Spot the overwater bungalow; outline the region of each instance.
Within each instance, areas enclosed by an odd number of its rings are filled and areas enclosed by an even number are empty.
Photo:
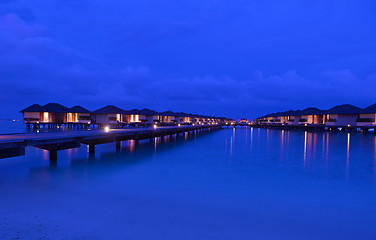
[[[75,106],[69,109],[69,113],[67,113],[67,122],[76,123],[83,123],[90,124],[91,122],[91,112],[88,110],[80,106]]]
[[[374,104],[372,105],[367,107],[362,110],[357,120],[357,126],[375,126],[376,124],[376,104]]]
[[[65,123],[67,120],[67,113],[69,112],[69,108],[57,103],[49,103],[43,106],[43,117],[41,118],[41,122],[46,123]]]
[[[157,112],[156,111],[145,108],[141,110],[139,110],[139,121],[145,123],[152,123],[159,122],[159,115],[161,115]]]
[[[199,123],[200,121],[200,116],[196,114],[188,114],[188,115],[190,118],[192,123],[195,124]]]
[[[183,122],[186,123],[192,123],[192,119],[189,114],[185,113],[180,114],[183,116]]]
[[[177,124],[183,124],[185,123],[184,119],[186,115],[186,114],[179,112],[181,113],[175,113],[175,119]]]
[[[34,104],[20,112],[23,113],[23,116],[25,123],[51,123],[55,124],[72,123],[90,123],[91,119],[91,112],[83,107],[77,106],[70,108],[68,108],[60,104],[56,103],[50,103],[43,106],[38,104]]]
[[[299,111],[300,118],[299,120],[299,124],[315,124],[317,125],[326,123],[325,122],[324,113],[325,112],[321,110],[316,108],[310,107],[311,108],[307,108],[301,111]]]
[[[136,109],[131,109],[133,110],[126,110],[126,114],[123,115],[123,122],[132,123],[134,123],[141,122],[140,115],[140,110]]]
[[[37,123],[41,122],[41,119],[43,119],[43,114],[44,110],[42,106],[38,104],[34,104],[20,111],[23,115],[24,122],[27,123]]]
[[[359,118],[359,114],[362,113],[362,109],[358,107],[348,104],[342,104],[344,105],[339,105],[332,108],[326,111],[325,112],[326,116],[325,117],[325,125],[328,126],[356,126],[357,124],[357,119]]]
[[[54,127],[54,125],[66,124],[69,126],[75,126],[75,123],[80,124],[99,124],[97,125],[108,124],[125,123],[118,126],[123,128],[128,123],[159,123],[157,122],[172,124],[205,124],[226,123],[230,123],[234,120],[230,119],[194,114],[189,114],[181,112],[177,113],[171,111],[159,112],[145,108],[141,110],[135,109],[129,110],[125,110],[115,106],[109,105],[91,112],[88,110],[80,106],[76,106],[69,108],[57,103],[50,103],[43,106],[36,104],[30,106],[21,111],[23,114],[25,123],[29,124],[40,124]]]
[[[119,123],[126,122],[129,120],[124,116],[128,116],[128,112],[122,109],[112,105],[108,105],[104,107],[103,107],[92,112],[93,123],[94,122],[99,124],[114,123]]]
[[[161,122],[166,123],[174,123],[176,122],[176,118],[175,115],[177,114],[171,111],[166,111],[161,113],[161,117],[160,118]]]
[[[348,104],[342,104],[334,107],[328,110],[322,110],[315,108],[307,108],[303,110],[281,112],[269,114],[254,120],[256,124],[283,125],[302,125],[315,127],[317,126],[333,128],[354,128],[359,127],[365,130],[369,127],[376,127],[376,104],[370,106],[364,109]]]

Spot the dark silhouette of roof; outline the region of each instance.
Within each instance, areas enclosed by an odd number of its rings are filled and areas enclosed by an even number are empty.
[[[124,110],[112,105],[108,105],[106,106],[101,108],[94,111],[92,112],[95,114],[127,114],[127,111]]]
[[[90,113],[92,112],[80,106],[75,106],[71,108],[70,107],[70,112],[75,113]]]
[[[339,105],[332,108],[328,110],[321,110],[317,108],[312,107],[304,109],[305,110],[295,110],[297,111],[289,110],[289,111],[273,113],[257,118],[258,119],[270,117],[289,116],[315,115],[334,114],[349,114],[370,113],[376,113],[376,104],[370,106],[364,109],[348,104],[342,104],[344,105]]]
[[[192,118],[199,118],[200,116],[196,114],[193,114],[189,113],[188,116]]]
[[[358,114],[362,112],[363,110],[361,108],[348,104],[342,104],[344,105],[339,105],[332,108],[324,112],[327,114]]]
[[[70,111],[69,108],[66,107],[60,104],[56,103],[49,103],[43,106],[43,110],[44,112],[55,113],[68,113]]]
[[[175,113],[171,111],[164,111],[166,112],[162,112],[161,115],[164,116],[176,116],[176,113]]]
[[[148,115],[146,116],[160,115],[160,113],[156,111],[149,109],[145,108],[141,110],[140,111],[140,115]]]
[[[128,115],[129,114],[141,115],[150,116],[157,116],[162,114],[156,111],[145,108],[141,110],[137,109],[128,110],[126,111]]]
[[[176,112],[175,115],[177,117],[186,117],[189,115],[186,113],[180,112]]]
[[[283,112],[279,115],[282,116],[293,116],[298,113],[296,112],[298,111],[291,110]]]
[[[319,115],[324,114],[324,111],[317,108],[311,107],[309,108],[307,108],[301,111],[301,114],[304,115]]]
[[[362,110],[362,113],[376,113],[376,104],[372,104],[374,105],[371,105],[367,107]]]
[[[176,113],[178,117],[189,117],[190,115],[190,114],[183,112],[178,112]]]
[[[124,111],[127,113],[125,114],[132,115],[142,115],[140,114],[141,110],[135,109],[131,109],[133,110],[128,110]]]
[[[106,114],[123,114],[128,115],[132,114],[136,115],[155,116],[166,116],[185,117],[198,118],[211,119],[215,119],[232,120],[234,119],[223,117],[218,117],[203,115],[195,114],[180,112],[167,111],[163,112],[159,112],[149,109],[145,108],[141,110],[135,109],[129,110],[125,110],[118,107],[112,105],[108,105],[92,112],[78,105],[71,108],[68,108],[60,104],[56,103],[49,103],[43,106],[38,104],[34,104],[24,109],[19,112],[39,112],[62,113],[83,113]]]
[[[38,104],[34,104],[20,111],[21,113],[26,112],[44,112],[44,110],[42,106]]]

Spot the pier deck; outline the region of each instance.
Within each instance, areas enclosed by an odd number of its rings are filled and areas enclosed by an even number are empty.
[[[120,141],[135,140],[136,144],[138,144],[139,140],[148,139],[152,141],[157,137],[161,137],[177,135],[187,132],[200,131],[205,131],[213,129],[221,129],[223,125],[185,125],[181,126],[150,128],[118,129],[111,129],[108,131],[103,130],[81,131],[54,132],[42,133],[32,133],[18,134],[0,135],[0,158],[4,158],[25,155],[25,147],[30,146],[39,148],[50,151],[50,162],[57,162],[57,151],[73,148],[77,148],[84,144],[89,145],[89,155],[93,155],[95,152],[95,145],[107,143],[116,142],[116,148],[120,148]]]

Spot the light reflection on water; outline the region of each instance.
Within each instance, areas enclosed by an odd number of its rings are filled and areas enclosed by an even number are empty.
[[[27,147],[26,156],[0,160],[0,216],[6,216],[9,225],[20,223],[29,232],[48,232],[52,239],[57,237],[54,229],[41,229],[33,224],[34,216],[59,226],[60,232],[72,232],[70,222],[80,228],[70,239],[80,238],[80,232],[100,234],[107,237],[124,239],[130,236],[135,239],[178,239],[183,234],[190,239],[240,239],[245,236],[260,236],[256,239],[304,239],[310,235],[314,239],[332,239],[332,235],[342,239],[368,239],[376,233],[372,225],[376,220],[376,135],[356,133],[293,131],[249,128],[225,129],[208,133],[198,132],[165,139],[155,138],[152,142],[145,140],[136,145],[134,141],[122,141],[121,151],[116,152],[115,143],[97,145],[95,159],[89,159],[87,146],[58,152],[58,168],[50,169],[48,165],[48,151]],[[133,226],[122,232],[116,231],[129,225]],[[27,194],[29,203],[22,202]],[[91,230],[92,223],[97,227],[95,231]],[[0,225],[0,232],[4,232],[4,225]],[[13,234],[8,234],[5,239],[12,238]],[[101,216],[100,222],[96,216]],[[154,228],[156,222],[160,223]]]
[[[319,132],[263,129],[248,128],[247,130],[243,129],[232,129],[231,134],[225,141],[225,152],[228,152],[230,161],[234,159],[234,150],[241,148],[242,143],[238,144],[239,139],[244,138],[244,144],[248,146],[249,155],[260,155],[263,151],[272,152],[279,157],[279,159],[285,160],[292,159],[297,164],[296,160],[302,159],[302,168],[315,169],[318,167],[324,171],[331,167],[338,171],[342,167],[344,176],[348,176],[349,171],[358,171],[359,165],[364,163],[358,163],[351,167],[352,159],[359,157],[363,159],[373,159],[372,165],[376,170],[376,139],[375,135],[371,133],[367,134],[363,134],[359,132],[348,133],[336,132]],[[252,141],[255,137],[259,140],[256,142]],[[301,152],[301,157],[295,154]],[[368,172],[369,169],[362,169]],[[293,158],[291,158],[291,153],[293,153]],[[332,166],[335,162],[336,166]],[[301,146],[301,150],[298,147]]]

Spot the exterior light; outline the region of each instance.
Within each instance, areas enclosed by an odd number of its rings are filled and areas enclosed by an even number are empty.
[[[104,132],[109,132],[109,126],[106,126],[104,130],[106,131]]]
[[[307,124],[304,125],[307,126]]]
[[[182,126],[180,125],[182,124],[178,124],[178,127]]]
[[[153,128],[156,129],[157,127],[156,123],[155,125],[154,123]]]
[[[349,124],[346,126],[351,127],[351,125]]]

